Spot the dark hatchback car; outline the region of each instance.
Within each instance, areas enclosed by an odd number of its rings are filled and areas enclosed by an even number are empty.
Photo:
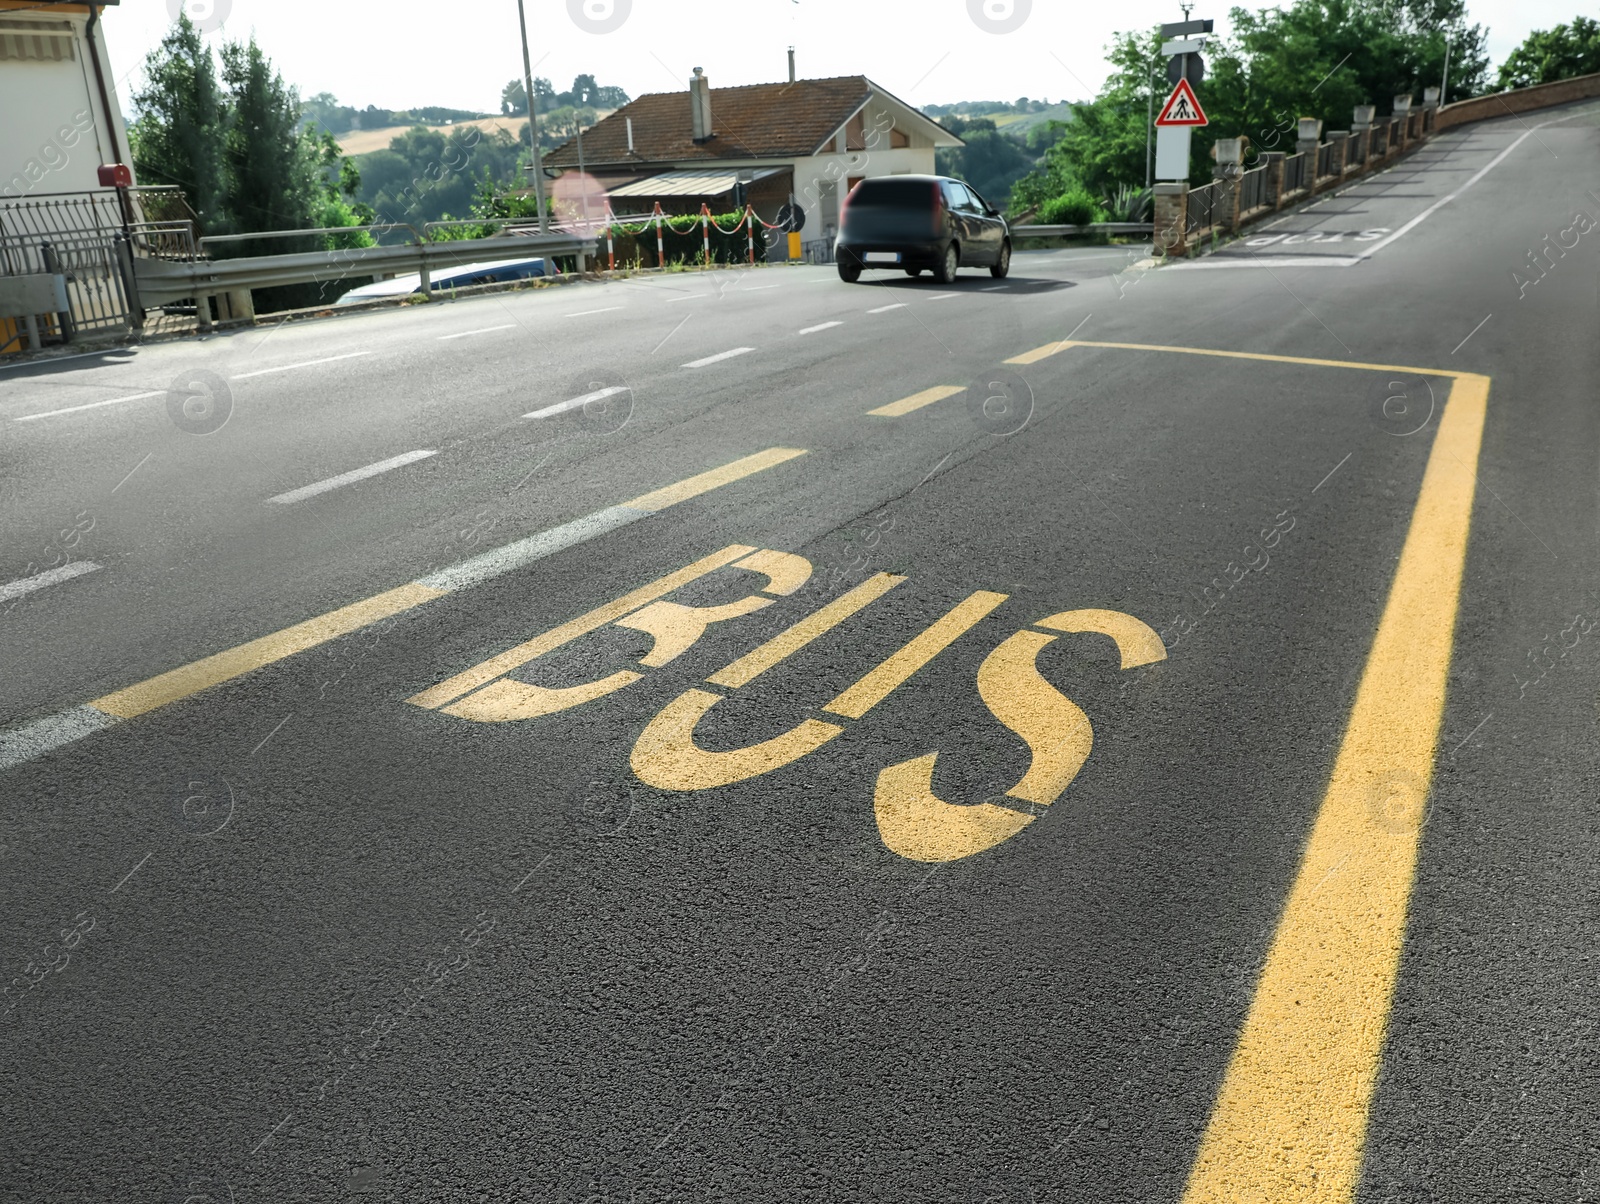
[[[996,278],[1008,275],[1012,251],[1010,233],[1004,217],[971,187],[953,178],[921,175],[895,175],[864,179],[846,196],[834,255],[840,277],[848,283],[858,280],[863,269],[897,268],[914,277],[929,269],[939,283],[950,284],[961,266],[987,267]]]

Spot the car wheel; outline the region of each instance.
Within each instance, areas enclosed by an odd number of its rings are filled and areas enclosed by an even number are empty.
[[[942,284],[948,285],[955,282],[959,263],[959,249],[953,242],[946,250],[939,266],[935,273],[937,281]]]
[[[924,269],[917,267],[908,267],[904,269],[906,276],[914,278],[920,277]]]
[[[861,266],[857,263],[840,260],[837,264],[838,275],[845,283],[854,283],[859,280],[862,270]]]
[[[1002,244],[1002,249],[998,260],[990,269],[992,276],[996,278],[1005,278],[1009,273],[1012,251],[1011,244],[1007,241]]]

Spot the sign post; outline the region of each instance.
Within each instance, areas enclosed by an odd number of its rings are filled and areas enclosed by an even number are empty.
[[[1161,36],[1166,40],[1160,49],[1170,56],[1167,75],[1173,87],[1154,122],[1156,132],[1155,179],[1159,181],[1186,181],[1190,173],[1190,130],[1209,124],[1194,88],[1204,79],[1205,65],[1200,53],[1205,44],[1204,35],[1212,33],[1213,21],[1193,20],[1161,26]]]

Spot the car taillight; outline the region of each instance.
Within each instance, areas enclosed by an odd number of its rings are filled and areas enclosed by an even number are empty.
[[[934,217],[936,225],[940,224],[945,214],[945,202],[940,184],[936,182],[933,184],[934,204]]]

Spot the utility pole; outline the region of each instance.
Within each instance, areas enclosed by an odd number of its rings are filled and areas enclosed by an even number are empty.
[[[1151,62],[1147,80],[1148,92],[1146,138],[1146,165],[1145,186],[1146,192],[1151,188],[1152,180],[1151,136],[1154,117],[1153,105],[1155,86],[1155,70],[1160,60],[1156,59]]]
[[[1445,58],[1439,97],[1439,103],[1441,107],[1447,103],[1447,85],[1451,48],[1451,44],[1447,38]]]
[[[524,5],[524,0],[517,0],[524,65],[524,77],[532,155],[532,168],[540,233],[548,233],[549,227],[544,188],[541,150],[537,122],[536,103],[528,44]]]

